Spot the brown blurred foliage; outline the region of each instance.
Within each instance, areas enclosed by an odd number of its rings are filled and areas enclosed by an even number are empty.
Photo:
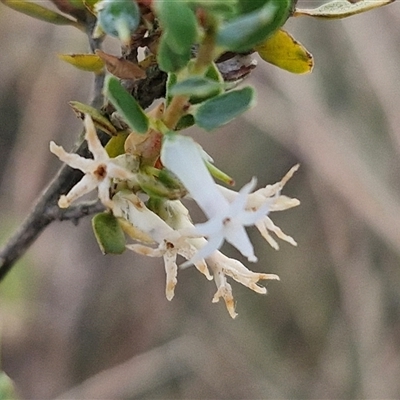
[[[101,256],[91,231],[89,218],[81,220],[78,227],[67,221],[50,226],[0,286],[1,345],[2,367],[14,380],[20,397],[28,399],[167,399],[398,398],[400,391],[400,57],[400,7],[395,5],[341,21],[318,21],[306,18],[291,20],[286,27],[315,55],[316,67],[310,76],[294,76],[262,62],[249,80],[258,90],[258,106],[217,134],[193,133],[222,168],[237,179],[238,188],[256,174],[261,185],[278,181],[293,164],[300,162],[302,167],[285,189],[288,195],[301,199],[302,206],[273,217],[274,221],[299,242],[296,249],[283,242],[278,253],[254,234],[259,261],[252,269],[279,274],[282,282],[270,282],[268,296],[260,296],[238,285],[233,285],[239,317],[232,321],[222,304],[211,304],[215,287],[191,267],[180,272],[175,298],[169,303],[164,296],[164,273],[161,259],[151,260],[129,253],[119,256]],[[3,243],[27,214],[34,201],[60,164],[47,150],[51,138],[68,148],[81,128],[67,104],[68,100],[88,101],[92,76],[60,62],[55,53],[85,52],[86,38],[72,28],[54,27],[0,7],[0,180],[0,238]]]

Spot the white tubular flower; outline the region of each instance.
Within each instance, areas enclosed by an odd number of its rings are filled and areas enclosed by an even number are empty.
[[[256,211],[246,209],[247,198],[255,184],[255,180],[244,186],[234,201],[230,203],[223,195],[209,173],[203,160],[201,147],[190,138],[179,135],[171,135],[166,137],[161,150],[161,162],[180,179],[190,194],[209,219],[206,223],[196,225],[193,235],[199,235],[207,237],[208,241],[207,245],[202,248],[191,261],[194,262],[199,259],[206,258],[221,246],[225,239],[240,251],[248,260],[253,262],[257,261],[254,250],[244,227],[253,225],[267,212],[267,208],[261,207]]]
[[[140,254],[152,257],[163,257],[166,274],[166,298],[171,301],[174,296],[174,290],[177,283],[177,274],[178,268],[176,263],[176,259],[179,254],[186,259],[191,259],[195,254],[198,249],[177,231],[176,231],[157,215],[146,207],[146,206],[135,194],[123,191],[119,191],[113,198],[113,212],[116,217],[121,217],[125,219],[139,231],[144,233],[158,244],[158,248],[152,248],[144,245],[138,244],[127,245],[127,248]],[[212,279],[205,264],[204,260],[198,260],[195,264],[196,268],[205,275],[208,279]]]
[[[249,270],[241,263],[237,260],[227,257],[219,251],[216,251],[206,260],[208,265],[213,271],[214,280],[217,287],[217,291],[214,296],[212,302],[215,303],[222,297],[225,302],[226,307],[231,317],[234,318],[238,315],[235,311],[235,305],[231,286],[227,281],[227,276],[231,277],[238,282],[258,293],[265,294],[267,291],[265,287],[257,285],[258,280],[280,280],[278,275],[272,274],[256,273]]]
[[[267,205],[269,212],[285,210],[299,205],[301,201],[280,194],[284,186],[287,182],[299,168],[298,164],[289,170],[282,180],[276,183],[257,190],[247,196],[246,209],[256,211],[261,209]],[[298,245],[293,238],[285,234],[280,228],[275,225],[268,215],[263,215],[260,219],[255,222],[255,225],[264,238],[274,249],[278,250],[279,246],[275,239],[270,235],[268,231],[271,231],[275,233],[277,237],[295,246]],[[219,186],[220,191],[228,201],[233,202],[239,197],[239,193],[221,186]]]
[[[86,114],[84,122],[86,132],[85,137],[90,151],[93,155],[94,159],[88,159],[75,154],[67,153],[62,147],[57,145],[52,141],[50,144],[50,151],[54,154],[61,160],[73,168],[81,170],[86,175],[71,189],[67,195],[62,195],[59,200],[58,205],[62,208],[68,208],[73,201],[97,188],[99,198],[106,207],[112,208],[112,202],[110,199],[110,190],[113,180],[127,180],[134,179],[135,175],[127,169],[118,165],[116,161],[110,158],[98,138],[94,124],[90,116]]]
[[[206,275],[208,279],[213,278],[217,287],[217,291],[213,298],[213,303],[218,302],[221,297],[224,299],[228,312],[232,318],[236,318],[235,305],[231,286],[227,281],[228,276],[254,291],[263,294],[267,292],[266,288],[257,284],[261,280],[279,280],[278,276],[274,274],[257,273],[249,270],[242,263],[237,260],[229,258],[217,250],[206,258],[206,273],[202,272]],[[162,216],[171,227],[181,232],[188,231],[194,228],[187,210],[180,201],[166,201],[164,211]],[[207,240],[203,238],[188,238],[187,241],[201,251],[207,244]],[[213,277],[209,276],[207,265],[213,272]],[[189,260],[190,253],[187,253],[184,257]],[[181,266],[183,267],[189,263],[185,263]]]
[[[135,231],[142,232],[142,236],[134,238],[141,241],[141,237],[150,238],[159,245],[155,248],[140,244],[127,245],[127,248],[139,254],[152,257],[163,257],[166,276],[166,296],[168,300],[172,300],[177,280],[178,266],[176,260],[178,254],[187,260],[191,260],[203,248],[207,245],[207,240],[203,238],[194,238],[185,236],[182,232],[194,229],[188,211],[180,201],[164,201],[159,210],[161,217],[149,210],[143,202],[133,193],[126,191],[119,191],[113,198],[113,212],[115,216],[124,219],[135,228]],[[214,279],[217,287],[217,291],[212,301],[217,303],[221,297],[224,299],[227,309],[232,318],[236,318],[235,305],[231,287],[227,280],[227,276],[258,293],[266,294],[266,288],[257,284],[261,280],[279,280],[278,275],[252,272],[237,260],[227,257],[218,251],[213,251],[206,260],[202,259],[194,263],[196,268],[210,280]],[[210,274],[208,267],[212,270],[213,275]]]

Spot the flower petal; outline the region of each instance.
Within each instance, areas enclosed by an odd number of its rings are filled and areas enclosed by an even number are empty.
[[[165,267],[166,275],[166,297],[170,302],[174,296],[174,290],[177,283],[177,276],[178,268],[176,262],[176,252],[171,252],[167,250],[164,254],[163,258]]]
[[[85,137],[88,144],[88,148],[93,155],[96,161],[101,161],[109,159],[108,153],[102,145],[97,135],[96,129],[93,122],[92,118],[89,114],[85,114],[84,124],[86,132]]]
[[[66,152],[63,147],[56,145],[52,140],[50,143],[50,151],[54,154],[63,162],[67,164],[74,169],[78,169],[85,173],[86,172],[90,171],[93,165],[93,160],[84,158],[76,154],[71,154]]]
[[[220,212],[222,208],[227,207],[227,202],[218,189],[211,175],[207,169],[202,156],[201,149],[197,143],[191,138],[176,134],[174,135],[167,135],[164,140],[161,152],[161,162],[180,179],[190,194],[206,215],[210,218]]]
[[[84,175],[82,179],[69,191],[67,195],[61,195],[58,204],[60,208],[68,208],[73,201],[97,188],[98,183],[97,179],[92,175]]]
[[[229,222],[228,225],[237,225],[232,227],[227,227],[225,231],[225,237],[228,242],[239,250],[243,256],[247,257],[250,262],[257,262],[257,258],[254,253],[254,249],[252,244],[245,229],[242,225],[234,224],[234,222]]]

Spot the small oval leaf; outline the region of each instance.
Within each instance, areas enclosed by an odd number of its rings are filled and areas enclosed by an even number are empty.
[[[107,76],[105,84],[105,94],[116,109],[118,113],[122,116],[130,128],[137,133],[146,133],[149,127],[149,119],[143,110],[137,102],[122,86],[118,79],[111,76]]]
[[[159,44],[157,52],[157,58],[159,67],[162,71],[169,72],[177,72],[183,68],[190,61],[191,55],[191,48],[189,47],[186,48],[185,52],[175,53],[172,49],[169,44],[168,36],[168,32],[165,32],[162,37]]]
[[[197,21],[195,15],[188,5],[184,1],[158,0],[155,5],[157,16],[164,31],[168,33],[165,39],[173,52],[179,54],[187,54],[187,50],[191,48],[195,41],[197,36]]]
[[[198,76],[199,77],[194,76],[187,79],[183,81],[176,83],[170,90],[171,95],[175,96],[178,95],[183,95],[200,97],[204,97],[212,95],[218,94],[223,87],[223,85],[213,80],[205,78]]]
[[[100,213],[93,217],[92,222],[92,227],[96,238],[100,248],[103,254],[120,254],[124,252],[125,248],[125,238],[124,233],[121,227],[117,218],[113,215],[109,213],[103,212],[105,213]]]
[[[314,9],[296,9],[293,16],[309,16],[317,18],[330,19],[338,19],[348,17],[380,7],[387,5],[395,1],[396,0],[376,0],[372,1],[364,0],[355,2],[351,2],[347,0],[335,0],[328,3],[322,5]]]
[[[104,63],[102,59],[98,55],[92,54],[58,54],[58,56],[61,60],[66,62],[80,69],[86,71],[95,72],[99,72],[104,68]]]
[[[263,60],[290,72],[298,74],[302,74],[311,72],[313,68],[313,58],[311,54],[287,32],[283,30],[277,30],[274,34],[261,44],[255,47],[255,49]]]
[[[193,114],[196,122],[199,126],[209,131],[217,128],[229,122],[253,106],[255,102],[255,93],[253,88],[249,87],[245,87],[245,88],[228,92],[210,99],[200,104],[195,110]]]

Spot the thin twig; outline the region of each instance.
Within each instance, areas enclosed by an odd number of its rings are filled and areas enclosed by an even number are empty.
[[[47,209],[46,215],[54,221],[56,220],[61,221],[72,221],[76,226],[80,219],[87,216],[104,211],[105,207],[100,200],[93,200],[95,201],[82,202],[77,205],[68,207],[67,209],[62,209],[56,205]]]
[[[81,204],[71,209],[62,211],[58,209],[57,202],[60,195],[68,192],[83,177],[81,172],[64,165],[42,194],[31,212],[17,231],[0,251],[0,281],[5,277],[15,263],[26,251],[48,225],[55,220],[72,220],[76,223],[81,217],[104,210],[100,203]],[[156,66],[152,66],[146,72],[146,78],[133,82],[124,81],[124,84],[144,109],[150,106],[154,100],[165,96],[165,88],[167,75]],[[99,74],[95,76],[93,99],[91,105],[99,109],[103,104],[103,98],[102,91],[105,75]],[[94,21],[87,21],[89,43],[92,53],[101,46],[102,39],[93,39],[91,33],[94,26]],[[87,158],[91,156],[81,134],[75,147],[76,153]],[[231,74],[238,71],[237,63],[223,67]],[[110,137],[104,133],[98,132],[103,146],[107,143]],[[239,74],[239,79],[248,74],[252,68],[248,68],[245,73]],[[222,67],[227,61],[222,60],[217,65]],[[113,112],[112,107],[105,107],[106,111]],[[222,74],[225,78],[231,75]],[[241,64],[239,70],[243,70]],[[236,72],[235,77],[238,77]]]
[[[64,165],[43,192],[33,209],[17,231],[0,251],[0,281],[5,277],[14,264],[25,252],[47,226],[56,219],[60,219],[62,213],[58,215],[54,212],[54,207],[57,207],[57,201],[60,195],[67,192],[83,177],[81,172]],[[92,39],[92,32],[94,28],[95,20],[88,15],[88,19],[86,23],[87,32],[90,48],[92,52],[101,47],[102,39]],[[95,78],[94,90],[92,104],[97,105],[102,104],[103,100],[101,90],[104,79],[104,75],[98,74]],[[90,157],[86,144],[81,134],[75,146],[75,152],[85,157]],[[104,133],[100,139],[104,142],[108,142],[108,137]],[[80,211],[81,215],[85,216],[84,207]]]
[[[102,209],[99,204],[89,206],[86,204],[82,204],[71,210],[60,211],[60,213],[55,212],[58,200],[60,195],[66,193],[82,178],[82,174],[79,170],[75,170],[66,165],[64,165],[41,195],[33,209],[17,231],[0,251],[0,282],[11,269],[16,261],[24,254],[29,247],[38,237],[45,228],[54,220],[74,220],[75,222],[80,218],[95,212],[101,211]],[[155,99],[164,96],[165,90],[166,74],[158,69],[153,69],[148,75],[146,79],[136,82],[132,90],[140,105],[144,108],[148,107]],[[75,147],[74,152],[86,158],[90,157],[86,142],[80,137]],[[102,79],[99,75],[95,77],[95,89],[92,103],[97,104],[101,101]],[[102,132],[98,132],[100,140],[104,146],[111,137]],[[100,42],[95,43],[91,41],[91,46],[93,51],[93,44],[100,45]]]

